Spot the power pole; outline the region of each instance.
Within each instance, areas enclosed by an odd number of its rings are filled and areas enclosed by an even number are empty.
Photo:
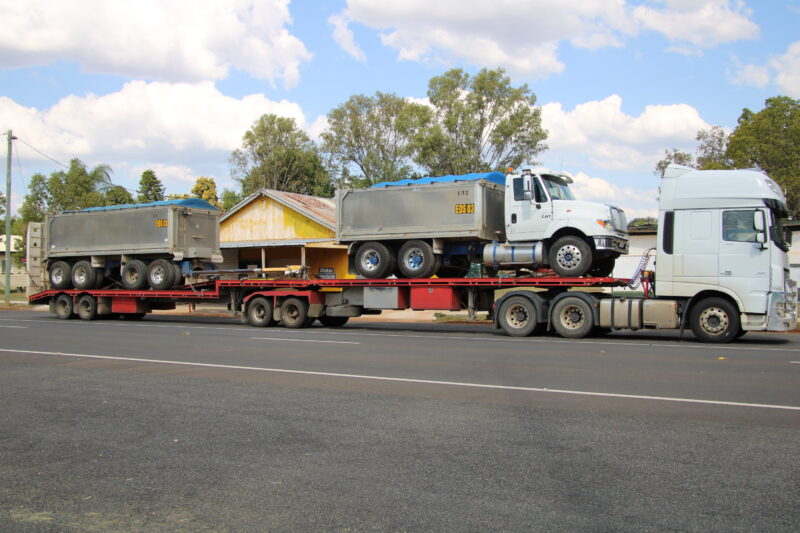
[[[11,263],[11,168],[12,142],[15,138],[12,133],[12,129],[7,131],[7,140],[8,146],[7,150],[6,181],[6,201],[5,224],[5,287],[4,292],[6,305],[10,305],[10,285]]]

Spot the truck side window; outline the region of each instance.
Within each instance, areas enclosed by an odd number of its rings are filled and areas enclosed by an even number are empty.
[[[535,202],[540,203],[547,202],[548,200],[543,187],[539,179],[534,177],[532,180],[534,191],[534,198]]]
[[[753,225],[754,214],[755,210],[738,210],[734,211],[723,211],[723,240],[727,241],[742,242],[757,242],[757,233]]]
[[[663,249],[666,254],[673,254],[674,226],[674,211],[666,211],[664,217],[663,240],[662,245]]]
[[[513,178],[513,183],[514,201],[525,201],[524,194],[524,177]]]

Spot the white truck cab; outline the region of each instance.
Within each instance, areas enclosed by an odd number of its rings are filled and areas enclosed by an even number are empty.
[[[534,168],[507,175],[505,193],[505,228],[507,241],[515,246],[527,242],[540,242],[544,244],[543,256],[548,258],[549,265],[562,275],[581,276],[588,272],[596,276],[606,276],[610,274],[616,257],[628,251],[627,222],[623,211],[619,208],[603,204],[576,200],[569,186],[574,180],[568,173],[550,170],[546,168]],[[578,268],[582,255],[588,253],[581,245],[582,241],[591,248],[587,251],[593,258],[591,270]]]
[[[721,295],[737,305],[742,331],[755,330],[785,331],[796,327],[796,285],[790,278],[788,254],[792,233],[784,231],[783,224],[788,215],[785,196],[777,183],[758,170],[712,170],[702,171],[671,164],[666,170],[660,186],[659,219],[659,240],[657,248],[657,292],[659,297],[688,297],[696,300],[711,295]],[[726,312],[707,310],[706,326],[723,328]]]

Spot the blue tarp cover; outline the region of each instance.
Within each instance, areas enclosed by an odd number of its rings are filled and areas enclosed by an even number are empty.
[[[177,205],[192,208],[216,210],[217,208],[208,202],[199,198],[188,198],[184,199],[180,199],[160,201],[138,204],[125,204],[87,208],[72,212],[100,211],[115,210],[142,207],[147,207],[173,205]]]
[[[501,185],[505,186],[505,175],[497,171],[486,173],[476,173],[461,175],[451,175],[439,177],[425,177],[415,180],[407,179],[390,182],[384,182],[373,185],[371,188],[412,185],[462,181],[476,181],[482,179]]]

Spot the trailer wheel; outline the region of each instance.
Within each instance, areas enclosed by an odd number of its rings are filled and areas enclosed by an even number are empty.
[[[272,326],[276,323],[273,317],[273,306],[267,298],[263,297],[256,297],[248,302],[246,314],[247,314],[247,322],[251,325],[257,327],[265,327]]]
[[[711,297],[702,300],[693,307],[690,316],[690,322],[691,328],[697,338],[703,342],[724,343],[730,342],[736,338],[741,329],[739,315],[735,306],[725,299],[717,297]]]
[[[170,261],[163,259],[155,259],[149,264],[147,272],[147,279],[149,286],[155,290],[166,290],[172,288],[174,284],[174,276],[175,272]]]
[[[77,313],[79,318],[83,320],[94,320],[97,316],[97,301],[95,297],[85,293],[77,302]]]
[[[288,298],[281,304],[281,321],[284,327],[293,328],[301,328],[307,326],[308,310],[308,305],[304,300],[297,298]]]
[[[133,260],[128,262],[123,266],[121,274],[121,281],[124,288],[128,290],[139,290],[144,288],[147,283],[147,268],[143,261],[137,260]]]
[[[390,275],[394,268],[395,257],[393,251],[388,247],[382,243],[374,241],[370,241],[361,245],[356,252],[356,270],[364,277],[370,279],[377,279],[384,278]]]
[[[591,306],[584,300],[578,297],[572,296],[568,296],[558,301],[553,308],[551,318],[553,326],[558,334],[565,338],[578,339],[583,338],[590,334],[594,328],[594,321]]]
[[[174,271],[175,272],[174,277],[174,286],[184,285],[184,278],[183,273],[181,267],[178,263],[172,262],[171,264]]]
[[[585,275],[591,267],[593,262],[592,251],[588,243],[580,237],[572,236],[565,236],[556,240],[554,244],[550,247],[549,256],[549,262],[551,267],[559,276],[566,277],[579,277]]]
[[[62,261],[55,261],[49,268],[49,277],[52,288],[60,290],[70,288],[72,281],[72,269],[68,262]]]
[[[96,273],[90,262],[85,260],[80,260],[72,268],[72,282],[74,287],[79,290],[93,289],[96,282]]]
[[[95,279],[96,279],[93,289],[100,289],[104,287],[105,281],[105,269],[100,267],[95,267]]]
[[[345,325],[348,321],[350,317],[344,316],[321,316],[317,318],[321,324],[326,327],[341,327]]]
[[[512,296],[502,303],[498,315],[498,321],[504,332],[510,336],[521,337],[528,336],[534,333],[539,325],[537,311],[533,302],[529,299],[523,296]]]
[[[435,274],[441,264],[441,260],[437,261],[437,257],[434,253],[431,245],[424,241],[420,240],[412,240],[404,243],[400,248],[397,260],[399,272],[406,278],[427,278]]]
[[[61,319],[71,319],[73,316],[73,302],[72,297],[66,294],[61,294],[56,298],[54,306],[56,316]]]

